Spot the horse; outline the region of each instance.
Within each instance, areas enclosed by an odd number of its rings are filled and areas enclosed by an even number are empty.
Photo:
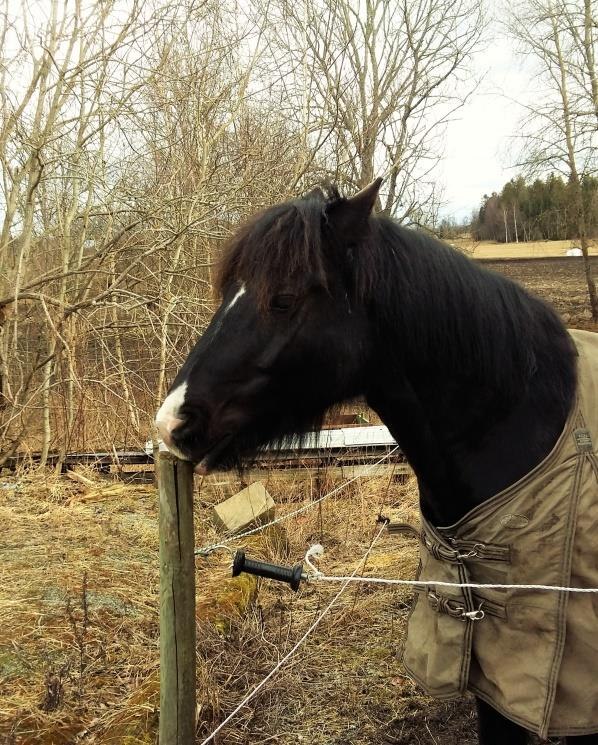
[[[578,381],[576,345],[554,309],[507,278],[487,270],[456,249],[373,211],[381,183],[380,178],[348,199],[333,186],[318,187],[303,196],[265,209],[242,225],[224,248],[215,283],[222,303],[175,378],[155,420],[165,445],[178,456],[195,463],[198,474],[236,467],[267,446],[275,446],[320,427],[325,412],[341,402],[361,396],[388,427],[417,476],[422,517],[430,526],[445,529],[486,505],[545,461],[559,440],[575,404]],[[480,745],[517,745],[527,742],[530,723],[475,689]],[[567,743],[598,745],[598,721],[589,721],[562,732],[531,725],[540,735],[566,736]],[[469,618],[458,621],[465,630],[475,623]],[[598,683],[588,686],[596,699]],[[507,692],[516,702],[518,690]]]

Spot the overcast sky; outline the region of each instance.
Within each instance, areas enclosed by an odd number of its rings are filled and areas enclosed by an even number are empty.
[[[516,55],[514,45],[507,39],[497,38],[474,58],[476,74],[485,76],[478,90],[473,94],[469,103],[456,114],[457,119],[448,125],[446,141],[446,156],[439,168],[440,177],[444,185],[446,206],[441,214],[453,216],[458,220],[470,216],[472,210],[478,208],[483,194],[499,191],[504,183],[517,174],[517,169],[511,168],[517,151],[517,142],[512,139],[519,130],[523,112],[522,108],[509,99],[528,100],[533,87],[531,65]]]

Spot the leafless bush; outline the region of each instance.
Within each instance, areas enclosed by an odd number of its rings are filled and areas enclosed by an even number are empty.
[[[0,66],[0,201],[4,214],[0,222],[0,462],[17,449],[41,450],[43,464],[49,452],[122,446],[139,448],[151,435],[153,414],[172,376],[212,312],[211,273],[220,241],[248,214],[327,178],[358,186],[380,169],[390,175],[384,208],[400,215],[424,214],[432,194],[419,195],[414,183],[426,170],[434,132],[458,101],[446,87],[479,37],[479,14],[474,2],[449,5],[442,0],[421,0],[416,9],[379,3],[362,5],[340,0],[331,5],[218,2],[190,0],[120,3],[115,0],[85,0],[81,3],[5,2],[0,22],[3,55]]]

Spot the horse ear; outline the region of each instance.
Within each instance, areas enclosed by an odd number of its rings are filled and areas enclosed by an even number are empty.
[[[374,207],[383,179],[379,177],[352,197],[348,199],[341,200],[331,205],[327,212],[327,219],[334,229],[347,237],[358,238],[365,232],[368,219]]]
[[[348,200],[348,202],[352,207],[354,209],[362,212],[369,216],[373,209],[383,180],[383,177],[378,177],[371,183],[362,189],[355,195]]]

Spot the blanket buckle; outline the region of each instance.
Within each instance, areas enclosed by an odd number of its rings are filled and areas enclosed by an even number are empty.
[[[429,589],[427,593],[428,603],[434,612],[445,614],[463,621],[479,621],[485,619],[485,613],[482,609],[483,602],[476,610],[467,611],[466,607],[461,604],[460,601],[442,596]]]

